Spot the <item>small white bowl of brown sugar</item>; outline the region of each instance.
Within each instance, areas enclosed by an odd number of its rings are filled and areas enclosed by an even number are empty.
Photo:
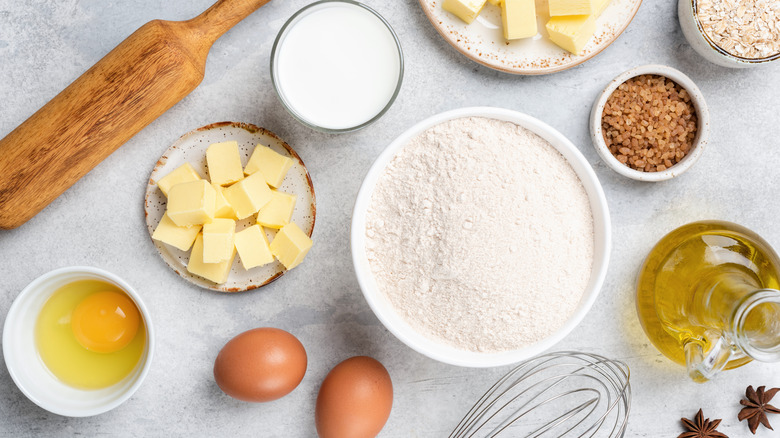
[[[776,0],[678,0],[678,14],[680,25],[689,44],[702,56],[709,61],[723,67],[742,68],[768,64],[780,58],[780,1]]]
[[[663,65],[648,65],[632,69],[616,77],[602,92],[592,108],[590,120],[590,130],[594,146],[604,162],[617,173],[636,180],[652,182],[667,180],[680,175],[692,166],[701,155],[707,142],[710,123],[709,112],[702,93],[690,78],[678,70]]]

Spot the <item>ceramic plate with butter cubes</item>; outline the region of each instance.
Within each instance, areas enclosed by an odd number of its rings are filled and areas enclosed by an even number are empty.
[[[178,274],[193,284],[219,292],[241,292],[264,286],[282,276],[289,269],[299,268],[311,246],[311,238],[316,216],[316,205],[313,186],[305,165],[292,148],[271,132],[249,124],[229,122],[223,122],[202,127],[183,136],[172,145],[160,159],[151,174],[146,193],[145,207],[148,230],[163,260]]]
[[[586,61],[604,50],[627,28],[640,6],[642,0],[506,0],[419,0],[423,10],[437,31],[455,48],[470,59],[488,67],[513,74],[536,75],[553,73],[573,67]],[[589,10],[580,10],[584,6]]]

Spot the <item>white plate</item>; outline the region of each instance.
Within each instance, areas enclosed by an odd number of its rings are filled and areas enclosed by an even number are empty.
[[[582,55],[574,55],[557,46],[548,39],[545,26],[549,18],[547,0],[536,0],[537,19],[539,32],[535,37],[508,42],[503,36],[501,8],[488,3],[474,22],[468,25],[453,14],[443,10],[441,6],[442,0],[419,0],[421,6],[430,21],[439,33],[455,48],[469,58],[490,68],[514,74],[533,75],[554,73],[573,67],[591,58],[609,46],[629,25],[641,4],[642,0],[613,0],[598,19],[596,33],[586,46]]]
[[[293,164],[279,190],[297,195],[297,200],[292,219],[304,232],[311,236],[314,226],[316,214],[316,202],[313,186],[307,170],[301,159],[291,147],[271,132],[253,125],[233,122],[221,122],[202,127],[184,135],[173,144],[158,161],[150,177],[146,190],[145,205],[147,228],[151,236],[165,212],[167,199],[157,187],[157,181],[184,163],[189,162],[202,178],[208,177],[205,158],[206,150],[210,144],[225,141],[234,140],[238,142],[243,167],[258,143],[269,146],[275,151],[293,159]],[[226,283],[217,284],[190,273],[186,268],[189,258],[189,253],[153,240],[162,258],[175,272],[188,281],[201,287],[222,292],[239,292],[257,288],[270,283],[283,275],[287,270],[277,261],[261,267],[245,270],[236,256]],[[254,215],[237,223],[236,229],[241,230],[256,223]],[[270,242],[277,231],[266,229]]]

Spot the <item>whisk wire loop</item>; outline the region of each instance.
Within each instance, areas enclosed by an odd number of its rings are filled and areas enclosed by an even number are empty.
[[[538,438],[544,436],[570,437],[577,436],[581,438],[600,436],[615,438],[624,436],[630,411],[631,395],[629,380],[630,371],[624,363],[593,354],[570,351],[563,351],[542,355],[522,363],[512,369],[486,391],[457,425],[449,438],[492,438],[506,432],[518,437]],[[604,427],[608,420],[612,424],[611,428]]]

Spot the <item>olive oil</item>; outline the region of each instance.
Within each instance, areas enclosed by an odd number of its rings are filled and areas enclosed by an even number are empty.
[[[677,363],[688,364],[690,373],[697,354],[688,346],[694,345],[700,356],[719,357],[722,363],[711,372],[737,367],[751,361],[750,345],[742,349],[743,343],[777,349],[780,341],[780,299],[778,271],[780,260],[769,244],[750,230],[735,224],[719,221],[700,221],[678,228],[661,239],[648,255],[639,274],[637,288],[637,311],[643,328],[653,344],[666,356]],[[709,376],[698,378],[692,371],[691,376],[697,380],[708,380]],[[723,349],[723,354],[718,355],[717,349]]]

